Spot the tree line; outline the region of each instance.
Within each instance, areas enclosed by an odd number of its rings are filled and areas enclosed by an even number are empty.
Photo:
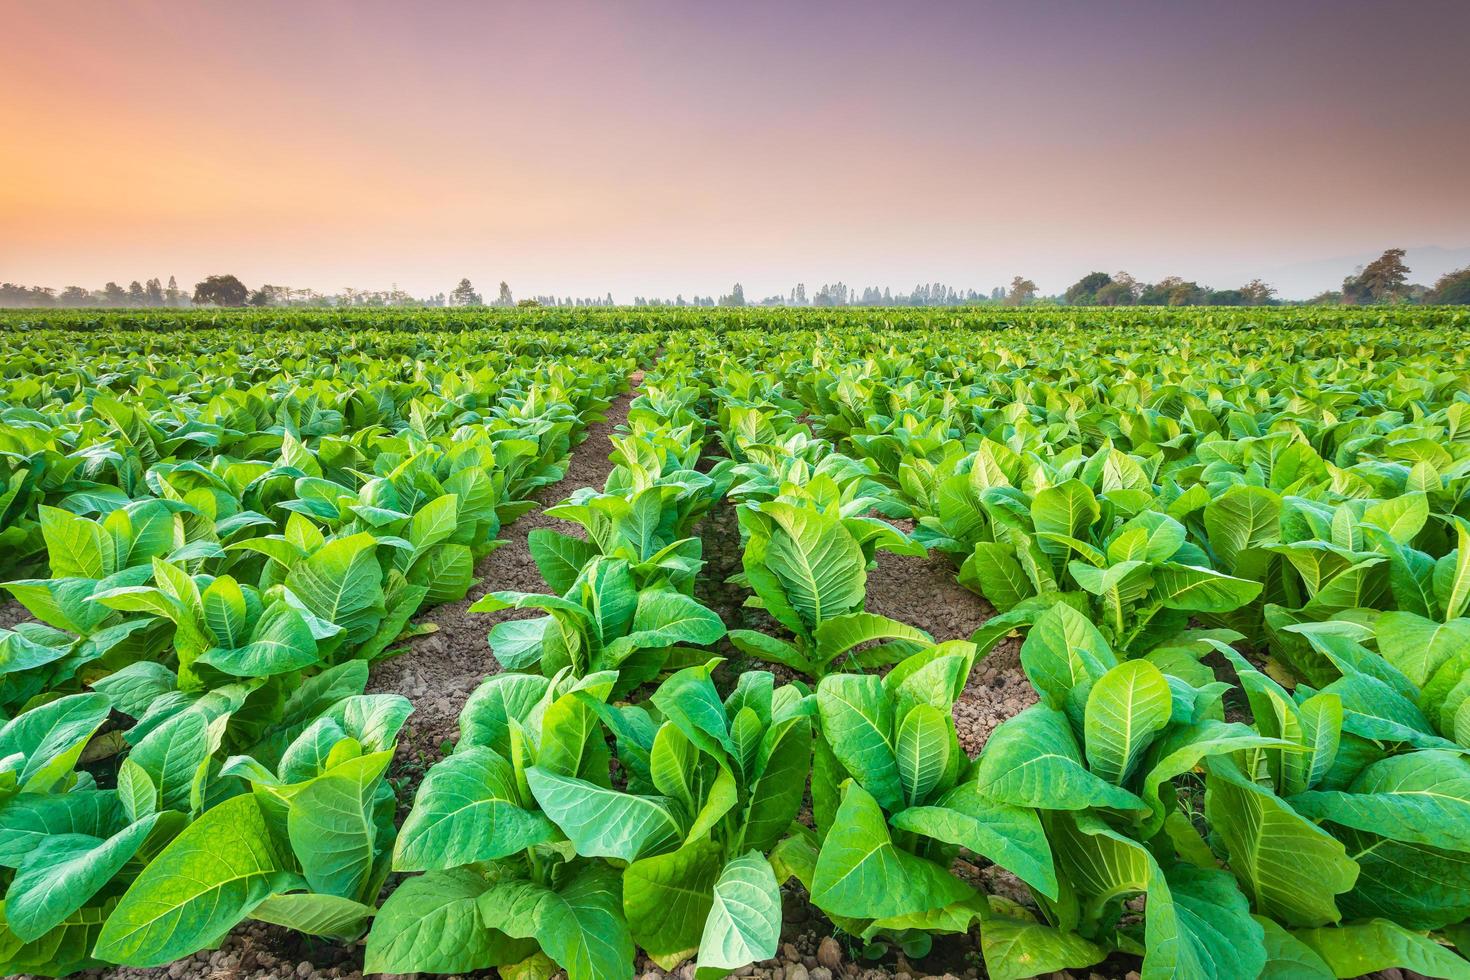
[[[824,284],[809,294],[805,283],[798,283],[787,291],[752,301],[739,282],[726,294],[665,299],[635,296],[633,306],[790,306],[794,307],[1020,305],[1039,303],[1084,306],[1249,306],[1282,304],[1273,287],[1258,278],[1236,288],[1216,289],[1172,275],[1152,283],[1140,282],[1127,273],[1090,272],[1056,296],[1042,296],[1033,280],[1020,275],[987,291],[961,290],[940,282],[918,284],[907,293],[871,286],[859,290],[840,282]],[[514,306],[607,307],[616,305],[611,293],[598,297],[539,295],[517,301],[504,280],[490,301],[465,277],[446,293],[417,298],[395,286],[388,290],[344,289],[334,294],[270,284],[250,289],[235,275],[213,275],[196,284],[192,292],[181,289],[172,275],[165,286],[158,278],[132,282],[125,288],[111,281],[98,291],[72,285],[62,290],[0,282],[0,307],[83,307],[130,308],[206,306],[229,307],[404,306],[510,307]],[[1443,275],[1433,286],[1410,283],[1404,249],[1394,248],[1345,277],[1341,289],[1322,293],[1304,302],[1321,305],[1361,305],[1403,303],[1470,304],[1470,267]]]

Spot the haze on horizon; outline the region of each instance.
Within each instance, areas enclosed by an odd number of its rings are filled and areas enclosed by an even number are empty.
[[[420,295],[446,291],[463,275],[485,290],[506,279],[517,292],[669,296],[725,292],[737,279],[751,298],[827,281],[901,288],[935,280],[984,290],[1024,274],[1051,294],[1093,269],[1154,279],[1173,274],[1223,288],[1261,275],[1291,297],[1341,282],[1331,262],[1396,247],[1470,248],[1470,120],[1463,103],[1470,86],[1470,4],[1451,0],[1192,3],[775,3],[398,3],[370,0],[202,5],[174,0],[119,0],[105,4],[0,0],[7,36],[6,120],[0,152],[0,279],[54,286],[232,273],[247,281],[324,289],[396,285]]]

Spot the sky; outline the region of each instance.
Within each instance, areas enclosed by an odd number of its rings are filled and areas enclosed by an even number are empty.
[[[326,291],[397,285],[419,295],[446,291],[464,275],[489,294],[505,279],[516,294],[684,296],[725,292],[738,279],[750,298],[831,281],[903,289],[934,280],[985,290],[1021,274],[1054,293],[1089,271],[1125,269],[1143,280],[1176,274],[1221,288],[1272,275],[1285,296],[1342,280],[1331,264],[1393,247],[1470,249],[1469,3],[1459,0],[1231,0],[956,2],[504,2],[0,0],[6,55],[0,75],[0,279],[57,286],[174,276],[186,286],[211,273]]]

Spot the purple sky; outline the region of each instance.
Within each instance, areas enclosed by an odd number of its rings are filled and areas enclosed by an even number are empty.
[[[172,2],[63,3],[23,0],[7,5],[6,138],[0,146],[0,278],[60,286],[175,274],[185,284],[213,272],[331,291],[347,285],[439,292],[465,274],[486,290],[505,278],[518,293],[685,295],[723,291],[738,278],[752,297],[832,280],[907,289],[920,280],[988,288],[1023,273],[1053,292],[1094,268],[1154,279],[1173,272],[1223,288],[1263,274],[1290,294],[1345,275],[1331,263],[1397,246],[1470,247],[1469,2],[622,3]]]

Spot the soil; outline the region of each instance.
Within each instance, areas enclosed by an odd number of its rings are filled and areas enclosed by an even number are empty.
[[[0,600],[0,629],[9,629],[22,622],[28,621],[32,618],[27,610],[18,602],[9,598],[6,593]]]
[[[580,528],[544,514],[543,508],[560,502],[581,486],[602,487],[612,468],[610,436],[626,421],[629,406],[644,375],[640,370],[629,377],[633,391],[618,396],[605,411],[603,420],[588,426],[585,439],[572,452],[564,478],[536,492],[536,507],[505,527],[499,536],[505,542],[483,559],[475,571],[478,581],[463,600],[426,611],[415,622],[435,624],[436,631],[414,638],[398,653],[373,665],[368,691],[401,693],[412,701],[415,709],[401,735],[394,765],[414,786],[423,770],[443,756],[447,742],[457,737],[459,713],[471,693],[485,678],[501,670],[488,645],[489,628],[505,620],[537,616],[536,611],[506,610],[494,613],[470,613],[468,607],[485,594],[498,591],[543,592],[548,589],[530,554],[527,542],[531,530],[549,527],[567,533],[580,533]]]

